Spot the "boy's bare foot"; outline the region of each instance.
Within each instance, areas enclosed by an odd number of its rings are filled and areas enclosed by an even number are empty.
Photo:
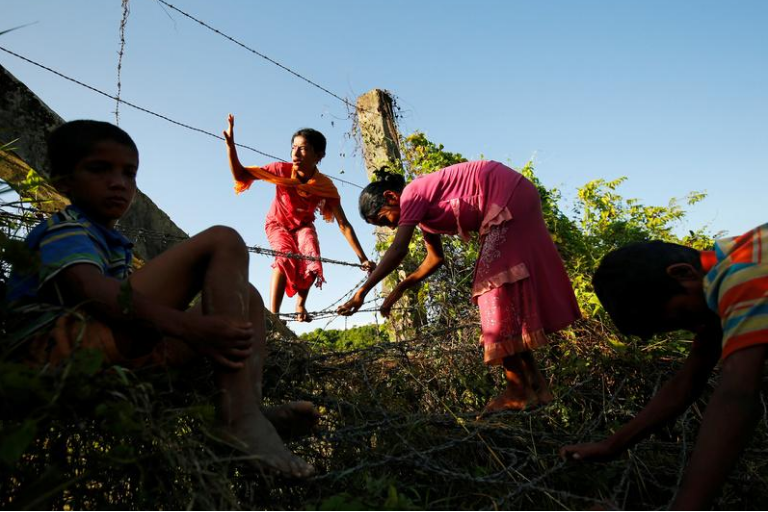
[[[314,474],[314,468],[304,460],[290,452],[279,437],[274,427],[260,411],[257,410],[244,415],[232,424],[226,431],[232,438],[233,445],[250,455],[255,456],[251,463],[259,468],[267,468],[275,470],[288,476],[299,478],[305,478]]]
[[[305,401],[295,401],[280,405],[263,409],[264,416],[271,422],[282,439],[288,439],[309,434],[317,424],[321,416],[320,413],[311,402]]]

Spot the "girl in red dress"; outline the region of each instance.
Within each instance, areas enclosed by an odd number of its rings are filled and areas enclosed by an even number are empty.
[[[274,162],[261,167],[245,167],[239,161],[234,140],[234,116],[230,114],[228,118],[228,128],[224,133],[230,165],[235,182],[235,189],[238,194],[248,189],[254,180],[258,179],[276,184],[276,196],[267,215],[265,227],[270,246],[274,251],[296,253],[320,258],[319,244],[314,224],[315,211],[319,211],[326,221],[331,222],[335,219],[340,229],[360,261],[362,269],[369,272],[375,268],[375,263],[368,260],[341,206],[338,191],[330,179],[318,170],[317,165],[325,155],[326,139],[319,131],[311,129],[298,130],[292,137],[292,162]],[[312,283],[320,288],[324,281],[322,263],[318,260],[299,259],[277,256],[274,262],[271,284],[271,312],[279,314],[284,293],[291,297],[297,294],[296,309],[297,321],[311,321],[306,309],[306,300]]]

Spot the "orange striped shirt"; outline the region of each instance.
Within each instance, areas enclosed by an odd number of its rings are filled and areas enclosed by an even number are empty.
[[[724,359],[734,352],[743,348],[759,344],[768,344],[768,256],[768,222],[738,237],[716,240],[714,251],[702,252],[702,262],[707,273],[704,279],[704,289],[708,305],[720,316],[723,330],[722,357]]]

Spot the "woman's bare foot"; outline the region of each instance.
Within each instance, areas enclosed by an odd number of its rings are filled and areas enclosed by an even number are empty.
[[[546,405],[553,401],[554,398],[549,388],[549,383],[537,366],[532,356],[529,352],[527,355],[529,376],[528,374],[528,381],[533,383],[533,389],[540,405]]]
[[[501,394],[489,402],[477,417],[477,419],[481,419],[490,414],[505,411],[520,411],[532,408],[538,405],[538,399],[536,394],[530,389],[513,388],[509,386]]]
[[[550,391],[547,387],[541,388],[541,387],[536,390],[536,394],[537,400],[540,405],[546,405],[553,401],[554,397]]]
[[[317,424],[321,416],[320,413],[311,402],[305,401],[295,401],[280,405],[263,409],[264,416],[270,421],[282,439],[288,439],[309,434]]]
[[[252,464],[257,467],[273,469],[285,475],[300,478],[305,478],[314,474],[314,468],[304,460],[290,452],[283,443],[274,427],[260,411],[256,410],[243,415],[225,430],[232,444],[249,455],[253,455]]]

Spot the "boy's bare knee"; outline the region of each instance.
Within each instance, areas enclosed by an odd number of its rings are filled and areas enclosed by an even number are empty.
[[[243,239],[239,233],[234,229],[227,226],[218,225],[208,228],[199,235],[204,236],[209,243],[216,249],[226,249],[247,250]]]

